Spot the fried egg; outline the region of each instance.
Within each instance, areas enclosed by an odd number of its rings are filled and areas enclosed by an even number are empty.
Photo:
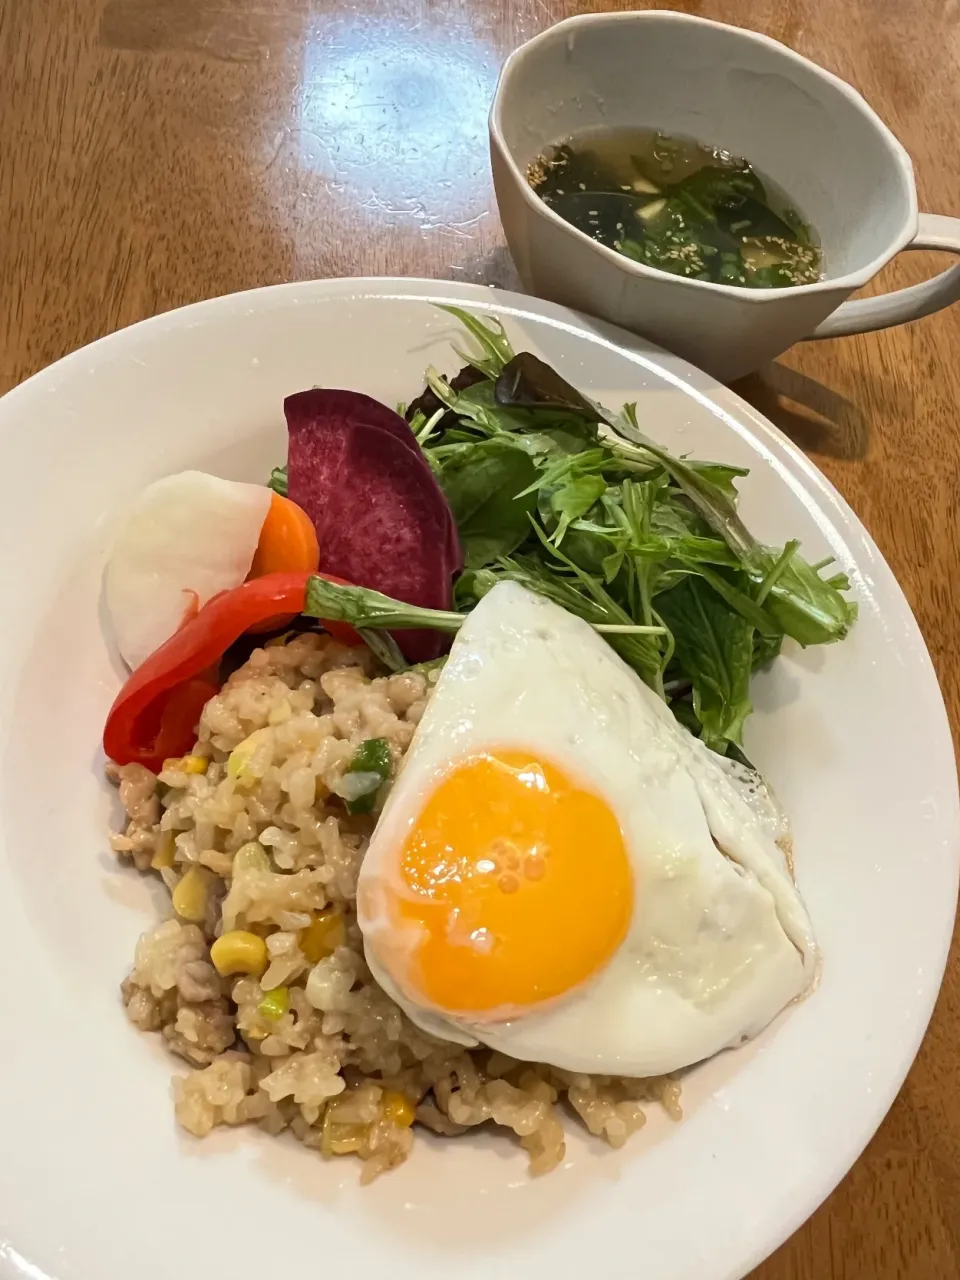
[[[441,1038],[575,1071],[646,1077],[677,1070],[758,1034],[788,1003],[812,989],[820,958],[809,918],[780,849],[786,828],[770,796],[753,774],[715,755],[678,723],[670,711],[587,623],[511,582],[490,590],[462,626],[372,837],[359,877],[358,913],[370,970],[419,1027]]]
[[[231,481],[196,471],[186,471],[161,479],[145,488],[114,547],[105,571],[104,598],[120,653],[133,669],[175,633],[184,619],[192,615],[214,595],[241,584],[249,572],[273,494],[267,487]]]

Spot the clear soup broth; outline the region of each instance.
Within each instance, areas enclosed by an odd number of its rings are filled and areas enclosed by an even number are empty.
[[[672,137],[648,128],[587,131],[553,147],[529,166],[527,178],[536,194],[561,217],[597,241],[646,266],[689,278],[748,288],[771,288],[810,284],[822,278],[822,254],[814,232],[783,192],[767,179],[762,179],[746,160],[686,138]]]

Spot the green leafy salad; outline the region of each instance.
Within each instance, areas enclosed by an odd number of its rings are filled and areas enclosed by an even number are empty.
[[[785,637],[805,646],[843,640],[857,615],[845,574],[831,570],[832,559],[811,564],[801,556],[798,541],[774,548],[756,540],[738,515],[736,482],[748,473],[739,467],[677,457],[650,439],[634,403],[613,412],[593,402],[534,354],[514,351],[500,322],[448,307],[476,343],[474,352],[457,351],[465,367],[450,380],[428,368],[424,393],[402,411],[456,519],[463,559],[450,610],[420,609],[366,588],[338,586],[316,576],[308,585],[306,614],[355,625],[387,664],[399,670],[405,663],[388,631],[414,627],[454,632],[477,602],[498,582],[512,579],[591,623],[641,679],[669,703],[677,718],[717,752],[741,757],[743,726],[751,711],[750,676],[777,656]],[[285,493],[286,470],[278,468],[270,484]]]

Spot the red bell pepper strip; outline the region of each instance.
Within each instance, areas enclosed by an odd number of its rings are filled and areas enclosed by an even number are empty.
[[[297,571],[270,574],[216,595],[132,673],[117,696],[108,715],[102,739],[106,756],[121,765],[136,762],[158,772],[167,757],[182,755],[192,747],[202,706],[220,689],[210,676],[229,646],[252,627],[275,618],[302,613],[309,572]],[[361,641],[353,628],[339,621],[325,624],[333,637],[345,644],[356,645]],[[321,575],[344,586],[343,580],[329,575]]]
[[[159,714],[159,723],[152,745],[159,768],[165,759],[184,755],[195,743],[196,730],[204,705],[219,691],[220,685],[210,678],[198,678],[186,681],[170,689],[164,697],[157,699],[155,711]],[[149,718],[138,721],[138,727],[144,727]]]

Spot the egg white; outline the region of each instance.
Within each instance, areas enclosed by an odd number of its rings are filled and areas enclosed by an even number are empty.
[[[475,608],[460,631],[375,832],[361,870],[357,905],[369,963],[377,980],[423,1030],[463,1045],[482,1043],[515,1057],[580,1072],[645,1076],[677,1070],[758,1034],[788,1003],[812,988],[820,960],[812,926],[777,841],[786,832],[776,807],[755,776],[716,756],[677,722],[670,711],[588,624],[513,583],[498,584]],[[401,892],[396,855],[431,791],[446,772],[466,757],[494,747],[528,749],[561,767],[608,803],[621,825],[633,869],[636,899],[627,936],[608,964],[588,982],[560,999],[505,1022],[466,1021],[420,1003],[378,962],[376,941],[390,928],[380,888]],[[584,877],[590,876],[589,849],[584,849]]]

